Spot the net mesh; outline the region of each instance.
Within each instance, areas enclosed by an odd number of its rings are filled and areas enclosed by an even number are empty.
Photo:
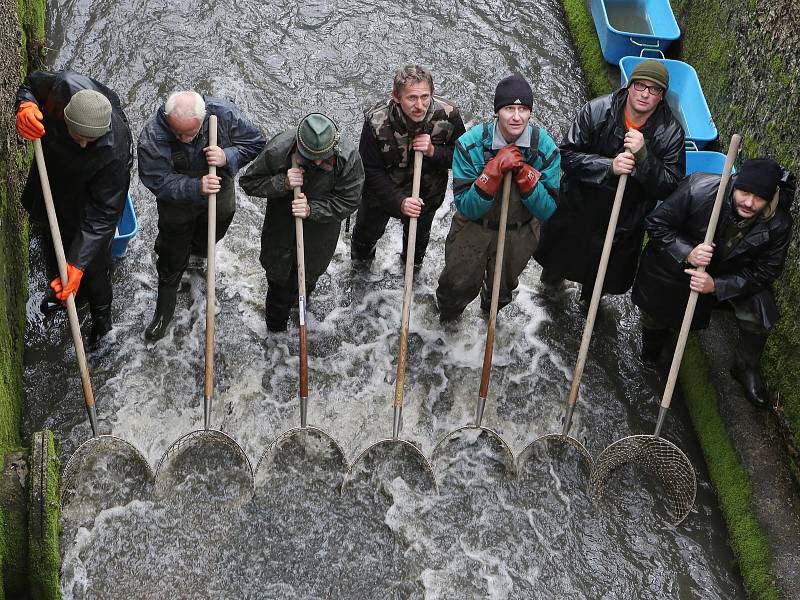
[[[694,504],[697,486],[695,472],[688,458],[679,448],[664,438],[646,435],[638,435],[624,438],[610,445],[598,456],[591,477],[591,488],[594,495],[599,498],[604,496],[612,475],[617,469],[626,464],[634,464],[640,466],[659,479],[664,489],[668,509],[671,514],[673,524],[677,525],[687,516]]]
[[[147,484],[152,482],[154,474],[146,458],[131,444],[120,438],[108,435],[103,435],[89,439],[79,446],[69,459],[62,474],[61,497],[62,508],[69,505],[80,493],[95,471],[110,472],[115,474],[115,479],[130,477]]]
[[[161,497],[171,495],[177,490],[186,495],[194,487],[198,487],[213,495],[218,494],[226,500],[246,500],[253,492],[253,469],[248,457],[236,441],[223,432],[210,429],[193,431],[174,442],[159,461],[156,472],[156,493]]]

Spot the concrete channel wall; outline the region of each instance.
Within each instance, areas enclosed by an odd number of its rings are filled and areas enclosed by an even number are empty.
[[[45,0],[0,0],[0,104],[0,241],[0,599],[18,600],[59,598],[58,500],[57,495],[59,471],[57,450],[51,432],[36,432],[25,448],[21,439],[22,369],[28,266],[28,236],[27,221],[18,201],[30,159],[29,145],[22,142],[15,133],[13,107],[17,87],[29,69],[38,67],[42,63],[44,44]]]

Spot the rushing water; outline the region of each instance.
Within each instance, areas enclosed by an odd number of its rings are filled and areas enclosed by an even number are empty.
[[[720,515],[690,428],[677,401],[664,432],[688,453],[700,473],[696,508],[680,528],[667,525],[656,488],[637,472],[623,472],[609,500],[594,504],[578,481],[577,465],[566,460],[535,480],[504,478],[490,453],[467,448],[436,462],[439,491],[434,493],[401,468],[397,453],[387,452],[378,474],[349,481],[342,496],[335,492],[342,478],[318,466],[292,465],[290,457],[266,462],[284,467],[260,479],[255,501],[229,502],[229,487],[213,488],[217,480],[187,481],[174,497],[158,499],[138,482],[107,473],[110,480],[131,488],[108,498],[109,482],[84,486],[85,502],[70,506],[62,521],[63,592],[66,598],[742,598]],[[203,3],[85,0],[51,4],[49,32],[54,68],[70,67],[102,80],[119,92],[135,133],[172,88],[187,87],[233,99],[269,137],[317,108],[335,116],[347,138],[357,140],[363,109],[388,92],[393,69],[410,60],[433,67],[438,91],[459,103],[469,123],[489,116],[495,83],[512,70],[526,74],[534,88],[534,117],[558,138],[585,97],[557,0],[483,3],[440,0],[424,3],[223,0]],[[154,467],[173,440],[202,425],[204,280],[198,275],[186,276],[171,335],[149,347],[141,336],[155,304],[155,201],[134,176],[133,193],[142,229],[116,270],[113,345],[89,356],[102,431],[132,442]],[[344,232],[328,274],[322,277],[309,308],[310,422],[333,434],[350,461],[372,443],[391,434],[394,369],[402,296],[399,225],[392,223],[370,270],[354,270],[349,259],[349,234]],[[254,466],[273,439],[297,423],[297,328],[268,336],[262,316],[266,282],[257,258],[264,202],[239,193],[236,219],[218,250],[216,396],[211,422],[239,441]],[[499,314],[490,399],[483,422],[498,431],[516,453],[537,436],[557,431],[584,321],[574,287],[553,293],[538,286],[538,268],[532,264],[523,276],[515,302]],[[407,373],[404,437],[417,442],[427,457],[446,433],[471,421],[478,385],[486,324],[475,302],[458,323],[440,326],[433,304],[451,212],[449,200],[436,219],[429,254],[415,281]],[[637,316],[625,298],[603,300],[572,431],[595,456],[615,439],[652,430],[663,377],[644,370],[637,356]],[[38,243],[33,243],[26,343],[27,430],[51,427],[61,436],[65,461],[89,435],[73,353],[64,320],[45,321],[36,311],[46,286]]]

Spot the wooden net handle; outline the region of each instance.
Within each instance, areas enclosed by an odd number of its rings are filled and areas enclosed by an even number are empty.
[[[495,330],[499,299],[499,291],[502,273],[508,211],[512,172],[507,172],[504,177],[501,205],[501,212],[498,230],[497,246],[492,291],[489,321],[486,339],[483,366],[480,384],[479,397],[484,400],[487,398],[490,375],[492,366],[493,347],[495,335]]]
[[[406,255],[403,302],[396,380],[394,406],[398,408],[403,406],[404,392],[404,383],[407,361],[408,334],[413,285],[413,272],[415,253],[417,218],[412,216],[409,221],[409,228],[406,249]],[[412,191],[412,197],[419,198],[423,155],[421,151],[415,151]]]
[[[56,214],[45,161],[41,144],[41,140],[37,139],[33,141],[35,159],[42,189],[52,239],[55,251],[59,274],[62,282],[68,282],[68,273],[64,249]],[[70,294],[66,302],[69,324],[78,362],[85,404],[91,415],[94,408],[95,402],[88,369],[75,302],[74,295]],[[93,436],[97,436],[94,422],[92,422]]]
[[[207,277],[206,310],[205,363],[205,371],[204,394],[208,399],[213,394],[214,386],[214,353],[215,319],[215,272],[216,228],[216,194],[209,194],[208,198],[207,253]],[[217,146],[217,116],[212,114],[209,118],[209,146]],[[209,175],[217,175],[216,166],[209,165]]]
[[[296,250],[298,293],[299,327],[299,394],[301,398],[308,398],[308,367],[307,344],[306,313],[306,293],[303,219],[299,217],[294,218],[296,245]],[[291,161],[292,168],[298,168],[298,162],[297,155],[293,153]],[[294,187],[293,196],[296,200],[302,192],[301,187]]]
[[[589,348],[603,287],[620,210],[628,177],[628,174],[621,174],[619,178],[615,197],[610,217],[600,261],[594,284],[594,286],[577,360],[567,401],[567,406],[574,406],[577,400],[578,392]]]

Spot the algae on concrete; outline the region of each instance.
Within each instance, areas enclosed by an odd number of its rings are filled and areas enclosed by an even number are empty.
[[[58,449],[51,431],[46,431],[34,433],[31,445],[31,473],[29,489],[28,548],[29,563],[28,578],[31,598],[52,599],[61,597],[59,576],[60,568],[59,536],[60,532],[59,515],[60,464]]]
[[[21,448],[22,366],[27,289],[28,235],[27,220],[18,200],[25,179],[30,157],[28,146],[15,135],[13,106],[17,87],[28,69],[40,66],[43,52],[45,0],[0,0],[0,27],[4,33],[0,38],[0,146],[4,147],[0,155],[0,274],[0,403],[0,468],[11,475],[11,480],[23,470],[28,451]],[[4,486],[0,506],[0,599],[29,597],[27,572],[40,567],[28,563],[27,528],[25,501],[18,505],[14,486]],[[56,589],[35,597],[49,598],[60,597],[60,591]]]

